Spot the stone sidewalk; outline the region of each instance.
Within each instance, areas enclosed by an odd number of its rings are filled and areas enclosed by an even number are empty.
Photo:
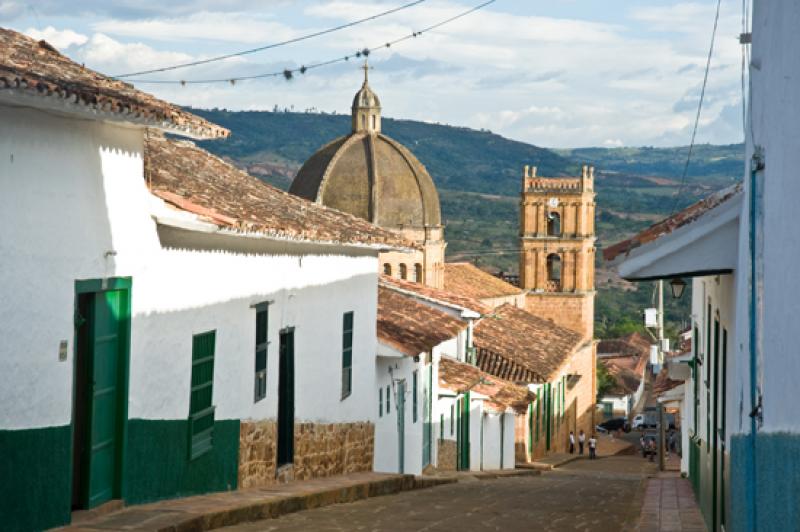
[[[146,530],[164,532],[203,531],[246,522],[274,518],[294,512],[385,495],[458,482],[456,477],[417,477],[410,475],[371,473],[355,473],[347,475],[248,489],[175,499],[134,506],[100,516],[90,516],[65,528],[58,529],[73,532],[92,532],[114,530]]]
[[[644,501],[637,531],[642,532],[706,532],[707,528],[695,499],[691,486],[688,480],[673,472],[663,472],[648,480],[644,497]]]

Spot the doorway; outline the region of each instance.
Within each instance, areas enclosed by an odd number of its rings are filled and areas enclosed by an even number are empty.
[[[128,376],[130,333],[130,279],[105,279],[77,282],[75,312],[75,364],[72,454],[72,509],[91,509],[111,500],[122,498],[123,459],[127,424]]]
[[[278,434],[277,467],[293,463],[294,449],[294,328],[287,328],[280,331],[279,353],[278,415],[277,430]]]

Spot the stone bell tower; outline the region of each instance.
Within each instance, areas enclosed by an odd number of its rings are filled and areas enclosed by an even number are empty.
[[[549,178],[537,176],[537,167],[524,166],[520,210],[521,216],[520,235],[521,241],[520,272],[520,286],[526,290],[526,307],[529,312],[581,333],[587,339],[592,338],[594,325],[595,195],[593,188],[594,167],[582,166],[582,176],[574,178]]]

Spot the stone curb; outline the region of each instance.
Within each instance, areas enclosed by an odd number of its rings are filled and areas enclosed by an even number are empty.
[[[428,488],[456,482],[454,478],[424,478],[411,475],[396,475],[385,479],[370,480],[349,485],[326,488],[311,488],[305,493],[280,496],[267,495],[261,500],[248,497],[240,501],[229,501],[204,511],[175,511],[174,519],[171,523],[158,526],[149,526],[144,522],[124,527],[130,530],[153,530],[159,532],[200,532],[243,523],[276,518],[287,514],[336,504],[353,502],[368,498],[395,494],[405,491]],[[75,526],[62,529],[72,532],[83,531],[96,531],[108,528],[102,523],[80,523]],[[142,510],[142,506],[134,506],[128,508]]]

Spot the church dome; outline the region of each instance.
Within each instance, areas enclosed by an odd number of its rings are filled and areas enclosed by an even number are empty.
[[[439,198],[433,181],[422,164],[406,147],[380,132],[380,101],[368,84],[365,66],[365,81],[353,100],[352,132],[325,145],[309,158],[298,172],[290,188],[291,193],[371,221],[386,228],[418,228],[441,225],[441,218]]]

